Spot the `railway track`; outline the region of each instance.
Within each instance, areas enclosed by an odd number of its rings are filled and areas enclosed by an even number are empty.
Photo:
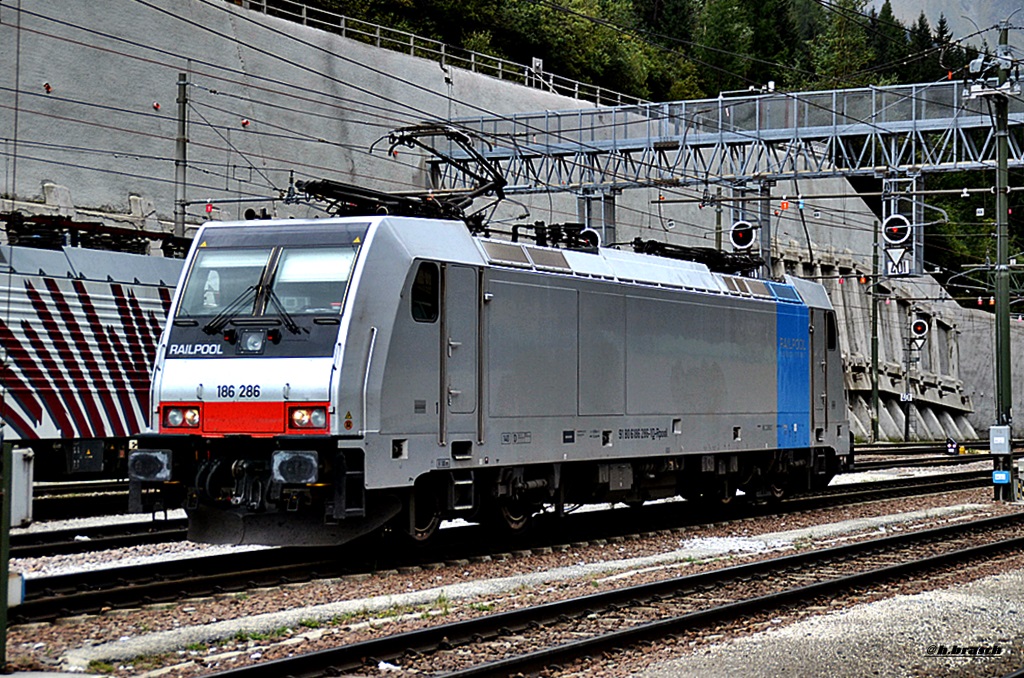
[[[857,460],[850,472],[862,472],[872,470],[878,470],[904,468],[921,468],[955,466],[973,463],[984,462],[992,463],[991,457],[980,455],[946,455],[942,456],[924,456],[908,459],[886,459],[865,461]]]
[[[791,555],[495,614],[406,632],[303,655],[219,672],[221,678],[254,678],[288,676],[295,678],[360,675],[383,660],[405,671],[463,678],[530,674],[543,671],[552,676],[569,664],[718,625],[726,625],[763,615],[858,594],[899,578],[920,577],[938,569],[956,568],[1024,548],[1024,514],[1014,514]]]
[[[114,479],[56,482],[37,482],[33,484],[33,492],[34,498],[45,498],[72,495],[87,495],[91,493],[107,493],[119,491],[127,491],[127,481]]]
[[[180,541],[186,538],[187,519],[155,520],[143,522],[101,525],[79,528],[17,533],[11,535],[11,558],[30,558],[123,548],[138,545]]]
[[[490,535],[477,525],[467,525],[441,531],[435,544],[416,550],[385,540],[343,546],[337,549],[267,549],[68,574],[26,579],[24,604],[11,610],[12,623],[52,620],[60,617],[220,593],[384,569],[407,567],[432,562],[470,558],[509,550],[508,537]],[[625,510],[591,512],[567,516],[564,521],[551,521],[515,544],[516,549],[538,548],[565,542],[567,534],[578,540],[634,535],[641,524],[644,531],[679,528],[715,520],[726,520],[818,509],[859,502],[977,487],[990,481],[990,476],[983,472],[838,486],[816,496],[799,498],[771,505],[742,502],[724,507],[712,516],[705,507],[676,503],[644,507],[641,513]]]
[[[915,443],[889,443],[863,444],[855,446],[855,455],[927,455],[943,453],[947,450],[945,443],[933,442],[919,442]]]
[[[62,483],[36,483],[33,487],[32,514],[35,521],[57,520],[71,518],[84,518],[126,513],[128,506],[127,481],[117,480],[103,480],[99,481],[81,481]]]

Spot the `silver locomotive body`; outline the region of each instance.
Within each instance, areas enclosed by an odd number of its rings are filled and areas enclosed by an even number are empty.
[[[130,462],[134,509],[182,503],[190,513],[190,538],[221,543],[334,544],[388,525],[426,539],[444,518],[461,517],[519,530],[540,507],[593,502],[639,502],[671,496],[727,501],[738,490],[769,497],[826,485],[850,453],[835,317],[822,287],[793,278],[781,283],[714,274],[703,265],[611,250],[561,250],[473,237],[460,222],[388,217],[209,224],[198,234],[159,347],[153,385],[152,433],[142,436]]]

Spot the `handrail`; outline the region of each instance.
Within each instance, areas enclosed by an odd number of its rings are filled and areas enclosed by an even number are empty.
[[[546,72],[502,58],[451,46],[438,41],[342,15],[293,0],[226,0],[245,9],[288,20],[317,29],[338,34],[344,37],[383,48],[437,61],[443,66],[449,65],[574,99],[590,101],[599,106],[642,105],[650,102],[642,99]]]
[[[368,421],[368,392],[370,375],[378,330],[376,326],[370,327],[370,338],[367,353],[361,391],[361,411],[360,434],[365,435],[370,431],[367,427]]]

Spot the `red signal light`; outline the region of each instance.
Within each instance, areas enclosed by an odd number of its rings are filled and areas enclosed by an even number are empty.
[[[901,214],[893,214],[886,218],[883,224],[882,231],[883,238],[888,244],[893,245],[899,244],[904,242],[910,237],[911,229],[911,225],[908,219]]]
[[[750,223],[746,221],[738,221],[734,223],[730,232],[730,239],[735,249],[742,250],[748,249],[753,245],[754,239],[754,226]]]

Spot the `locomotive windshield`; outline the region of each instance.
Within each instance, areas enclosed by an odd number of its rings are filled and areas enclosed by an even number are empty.
[[[178,316],[188,317],[215,315],[223,311],[229,304],[236,303],[238,313],[253,315],[256,298],[256,294],[249,294],[248,304],[243,305],[239,300],[244,300],[247,290],[254,291],[264,274],[271,253],[271,249],[249,250],[215,250],[209,249],[198,252],[184,291]]]
[[[328,247],[283,247],[240,249],[205,249],[198,252],[183,291],[178,317],[199,317],[226,314],[233,316],[258,316],[278,313],[282,309],[289,314],[339,314],[356,254],[354,246],[333,246]]]
[[[356,249],[349,247],[335,247],[331,248],[303,249],[286,248],[282,251],[271,286],[271,291],[289,313],[339,313],[351,270],[355,259]]]

